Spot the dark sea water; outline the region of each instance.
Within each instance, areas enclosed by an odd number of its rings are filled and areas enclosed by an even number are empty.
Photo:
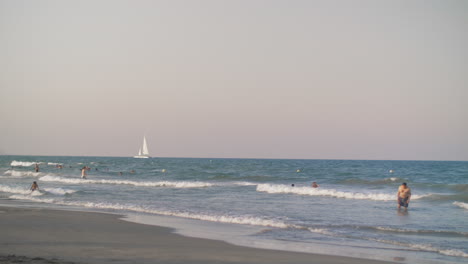
[[[370,161],[348,160],[300,160],[159,158],[141,159],[114,157],[55,157],[33,156],[0,156],[0,198],[11,200],[21,206],[28,205],[69,210],[104,211],[126,215],[129,221],[174,227],[179,232],[186,235],[218,239],[246,246],[387,260],[403,263],[468,263],[468,162],[432,161]],[[407,182],[413,193],[409,210],[397,209],[396,192],[401,182]],[[80,179],[82,166],[90,167],[87,179]],[[41,190],[30,193],[29,187],[36,180]],[[34,164],[39,163],[40,172],[34,172]],[[313,181],[319,184],[320,188],[310,188]]]

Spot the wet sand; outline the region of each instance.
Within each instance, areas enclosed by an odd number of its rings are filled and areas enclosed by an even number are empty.
[[[108,264],[147,263],[194,263],[206,264],[213,263],[255,263],[262,264],[280,263],[289,264],[294,263],[341,264],[368,264],[391,263],[378,261],[344,257],[260,249],[237,246],[220,241],[187,237],[176,234],[169,228],[132,223],[119,219],[118,215],[99,213],[53,210],[38,208],[31,208],[0,206],[0,263],[32,263],[36,264],[53,263],[61,264],[70,263]]]

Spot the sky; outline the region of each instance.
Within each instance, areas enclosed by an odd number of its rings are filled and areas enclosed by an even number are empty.
[[[432,160],[468,160],[468,0],[387,1],[380,0],[330,1],[190,0],[186,1],[58,0],[0,0],[0,155],[129,156],[136,155],[145,134],[152,157],[264,158],[309,159]]]

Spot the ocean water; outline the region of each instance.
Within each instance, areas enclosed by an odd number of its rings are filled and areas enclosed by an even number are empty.
[[[172,227],[184,235],[225,240],[231,243],[246,246],[387,260],[402,263],[468,263],[468,162],[432,161],[369,161],[347,160],[296,160],[161,158],[140,159],[116,157],[56,157],[34,156],[0,156],[0,198],[16,204],[70,210],[101,211],[122,214],[130,221]],[[413,193],[409,210],[397,209],[396,192],[401,182],[407,182]],[[90,167],[87,179],[80,179],[82,166]],[[33,181],[37,181],[41,191],[30,192],[29,188]],[[319,184],[320,188],[310,188],[313,180]],[[41,167],[38,173],[33,171],[36,163]]]

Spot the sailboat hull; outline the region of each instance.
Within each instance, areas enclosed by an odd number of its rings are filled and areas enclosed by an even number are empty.
[[[134,158],[144,158],[145,159],[150,157],[148,156],[134,156]]]

